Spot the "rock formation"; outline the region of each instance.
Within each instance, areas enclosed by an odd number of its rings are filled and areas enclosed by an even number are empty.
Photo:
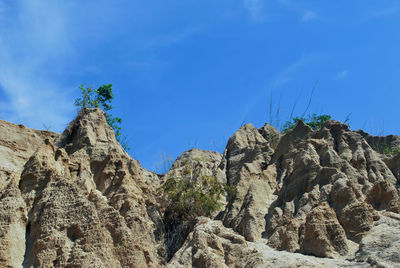
[[[1,231],[0,266],[24,267],[158,267],[164,262],[157,251],[156,224],[161,218],[154,208],[157,204],[155,196],[158,180],[156,175],[141,168],[138,162],[129,157],[115,140],[114,133],[105,120],[104,112],[98,109],[84,109],[61,135],[53,135],[14,126],[8,127],[9,133],[6,142],[8,146],[7,159],[18,160],[13,162],[8,171],[10,175],[1,177],[1,182],[6,185],[0,193],[0,221]],[[28,152],[32,154],[27,162],[18,159],[26,160]],[[2,127],[8,128],[6,124],[2,122]]]
[[[230,138],[223,154],[193,149],[182,154],[166,175],[158,175],[143,168],[122,149],[106,121],[104,112],[99,109],[83,109],[62,134],[35,130],[0,120],[0,267],[322,267],[400,267],[400,154],[383,155],[385,148],[393,148],[400,145],[399,136],[375,137],[361,131],[351,131],[348,126],[336,121],[328,121],[316,132],[300,121],[296,127],[283,135],[267,124],[259,130],[250,124],[243,126]],[[173,226],[165,219],[166,203],[159,189],[168,177],[195,180],[202,175],[215,177],[222,183],[226,183],[231,189],[224,198],[224,207],[211,218],[199,217],[193,224],[183,223]],[[185,171],[189,167],[191,176]]]

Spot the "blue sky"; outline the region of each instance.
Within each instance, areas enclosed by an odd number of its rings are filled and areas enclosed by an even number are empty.
[[[43,130],[44,125],[54,131],[61,132],[77,113],[73,100],[79,96],[79,84],[96,87],[112,82],[115,96],[113,114],[123,118],[122,128],[131,148],[130,154],[141,162],[144,167],[154,170],[162,153],[175,157],[191,147],[222,151],[228,139],[242,124],[250,122],[259,127],[265,122],[281,125],[288,120],[295,102],[294,115],[302,115],[315,85],[312,101],[307,113],[330,114],[334,119],[344,120],[349,113],[352,130],[362,128],[373,134],[400,134],[398,105],[400,98],[400,2],[396,0],[340,0],[336,1],[268,0],[145,0],[82,1],[72,0],[0,0],[0,118]],[[271,103],[274,113],[270,116],[269,108]]]

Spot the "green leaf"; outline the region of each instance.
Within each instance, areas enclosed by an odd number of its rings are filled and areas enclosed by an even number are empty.
[[[82,109],[87,108],[102,108],[106,113],[112,109],[113,109],[111,102],[114,97],[112,90],[112,84],[106,84],[99,87],[98,89],[94,90],[90,87],[84,88],[86,87],[82,84],[79,88],[81,92],[81,96],[75,100],[74,104]],[[130,150],[129,146],[128,146],[126,137],[121,138],[121,127],[122,119],[118,117],[112,117],[111,114],[106,114],[106,119],[109,126],[113,128],[115,132],[115,136],[117,140],[126,151]]]

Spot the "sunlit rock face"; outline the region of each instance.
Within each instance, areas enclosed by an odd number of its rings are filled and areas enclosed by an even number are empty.
[[[374,137],[358,131],[351,131],[348,126],[336,121],[328,121],[320,130],[314,131],[302,122],[282,137],[269,126],[258,129],[249,124],[244,126],[231,137],[226,148],[222,165],[226,170],[228,184],[235,185],[236,193],[230,197],[222,218],[223,224],[240,234],[249,242],[265,243],[273,248],[322,257],[337,258],[354,258],[354,253],[366,251],[365,243],[360,243],[365,236],[371,235],[381,229],[380,225],[384,223],[388,213],[399,213],[399,154],[390,156],[382,154],[377,150],[382,147],[395,146],[400,139],[396,136]],[[380,256],[376,253],[369,263],[380,263],[385,260],[385,252]],[[397,233],[393,224],[385,226],[388,233]],[[389,252],[397,248],[397,237],[393,237],[390,244],[394,247]],[[370,143],[380,143],[380,147],[373,147]]]
[[[385,149],[400,144],[398,136],[375,137],[361,131],[351,131],[348,126],[336,121],[329,121],[317,132],[301,122],[284,136],[268,125],[258,129],[250,124],[244,125],[230,138],[223,153],[193,149],[183,153],[175,162],[167,174],[159,175],[146,170],[126,153],[115,139],[114,131],[107,124],[104,112],[99,109],[83,109],[62,134],[35,130],[0,120],[0,267],[305,267],[395,267],[400,265],[400,202],[399,193],[400,171],[400,154],[383,154]],[[230,186],[231,191],[222,198],[223,207],[209,218],[199,217],[193,224],[181,223],[176,226],[168,226],[165,219],[166,202],[160,188],[169,177],[196,180],[202,176],[211,176]],[[190,166],[191,175],[185,171]]]
[[[0,266],[25,267],[159,267],[164,262],[158,251],[158,241],[154,234],[159,216],[153,211],[157,204],[155,192],[159,181],[156,175],[144,169],[126,153],[115,139],[113,130],[107,124],[104,112],[99,109],[84,109],[61,135],[21,128],[1,122],[1,126],[13,134],[7,136],[7,143],[10,147],[1,146],[2,153],[9,148],[1,165],[6,168],[10,167],[7,176],[2,174],[1,181],[5,184],[0,194],[1,235]],[[7,159],[16,160],[9,163]]]

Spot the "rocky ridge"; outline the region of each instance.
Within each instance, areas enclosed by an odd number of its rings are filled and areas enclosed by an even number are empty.
[[[162,176],[146,170],[126,153],[115,139],[114,132],[107,124],[104,112],[98,109],[84,109],[62,134],[34,130],[0,120],[0,267],[166,267],[356,267],[394,267],[400,265],[400,200],[399,195],[400,173],[400,154],[387,156],[382,154],[385,147],[400,145],[399,136],[375,137],[361,131],[351,131],[348,126],[336,121],[329,121],[317,132],[301,122],[284,136],[267,124],[259,130],[250,124],[243,126],[230,138],[223,154],[193,149],[181,155],[166,175]],[[158,190],[168,176],[179,176],[188,164],[199,174],[213,176],[235,189],[226,196],[225,205],[212,219],[203,217],[197,218],[197,223],[189,228],[175,228],[167,235],[164,216],[165,206]]]

